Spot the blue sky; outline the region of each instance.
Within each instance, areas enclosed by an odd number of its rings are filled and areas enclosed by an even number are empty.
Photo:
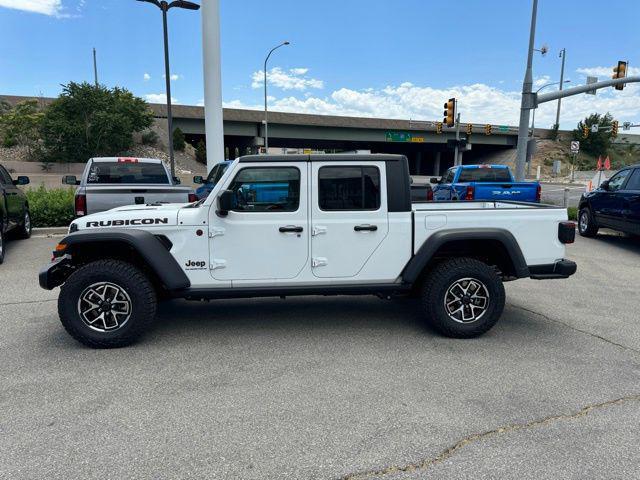
[[[439,120],[443,102],[452,95],[458,97],[463,121],[516,124],[518,115],[519,95],[524,69],[531,1],[527,0],[464,0],[452,1],[412,0],[270,0],[221,0],[223,95],[226,106],[260,108],[262,100],[260,73],[264,57],[269,48],[286,39],[293,44],[276,52],[270,62],[270,101],[272,110],[430,120]],[[56,96],[64,82],[92,80],[91,47],[97,48],[101,84],[125,87],[150,100],[162,100],[164,92],[161,17],[155,6],[131,0],[0,0],[0,94]],[[584,83],[587,72],[607,78],[614,63],[623,58],[640,67],[640,36],[637,31],[640,3],[636,0],[610,0],[605,4],[591,0],[539,0],[537,45],[547,44],[551,51],[544,57],[536,55],[534,69],[537,85],[558,80],[560,66],[559,49],[567,48],[566,76],[574,84]],[[175,9],[169,13],[173,97],[181,104],[197,104],[203,101],[200,13]],[[640,121],[640,88],[629,85],[623,92],[603,91],[596,97],[582,95],[564,101],[562,125],[571,128],[577,120],[594,111],[611,111],[619,120]],[[538,126],[549,126],[554,122],[555,104],[542,107],[537,114]]]

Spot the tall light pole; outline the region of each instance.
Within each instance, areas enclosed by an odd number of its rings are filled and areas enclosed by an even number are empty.
[[[559,90],[561,91],[565,82],[563,81],[564,77],[565,62],[566,54],[566,48],[564,48],[560,51],[559,55],[562,59],[561,66],[560,81]],[[559,98],[557,104],[557,109],[555,127],[559,131],[559,125],[561,106],[561,98]]]
[[[525,176],[525,168],[529,128],[530,110],[535,107],[535,96],[532,90],[533,79],[532,66],[535,38],[538,0],[533,0],[530,30],[529,42],[526,68],[522,91],[521,108],[517,145],[516,164],[516,181],[523,181]]]
[[[96,50],[97,49],[93,48],[93,56],[94,76],[94,81],[96,88],[99,85],[98,80],[97,63]]]
[[[264,139],[265,153],[268,153],[268,109],[267,86],[267,63],[270,57],[274,51],[284,46],[290,45],[290,41],[285,41],[271,49],[265,59],[264,64],[264,129]]]
[[[171,174],[175,178],[175,164],[173,142],[172,115],[171,93],[170,84],[171,80],[170,75],[168,38],[167,15],[168,10],[175,7],[190,10],[197,10],[201,7],[199,5],[185,0],[175,0],[170,3],[164,0],[136,0],[138,1],[150,3],[158,7],[162,11],[163,25],[164,47],[165,70],[166,88],[167,113],[168,133],[169,139],[168,139]]]

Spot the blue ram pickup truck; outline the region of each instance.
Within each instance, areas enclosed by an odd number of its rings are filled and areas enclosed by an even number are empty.
[[[468,200],[506,200],[524,202],[540,202],[541,186],[538,182],[516,182],[508,166],[504,165],[463,165],[451,167],[440,179],[435,178],[430,181],[435,184],[433,188],[433,197],[435,201]]]

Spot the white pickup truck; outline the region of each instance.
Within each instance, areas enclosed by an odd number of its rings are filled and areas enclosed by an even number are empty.
[[[262,155],[241,157],[230,166],[207,198],[190,204],[146,205],[123,207],[77,219],[55,249],[53,262],[40,271],[40,286],[49,290],[61,285],[58,305],[61,322],[74,338],[92,347],[116,347],[131,343],[151,326],[159,298],[173,297],[194,300],[266,296],[374,294],[383,298],[419,296],[425,321],[445,336],[473,338],[489,330],[499,320],[505,301],[503,281],[525,278],[546,279],[567,278],[576,271],[576,263],[564,259],[566,243],[574,242],[575,225],[567,220],[566,209],[553,206],[499,201],[412,203],[407,158],[397,155]]]

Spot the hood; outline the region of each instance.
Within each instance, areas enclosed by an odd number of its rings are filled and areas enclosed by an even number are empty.
[[[70,232],[89,229],[100,228],[148,228],[172,226],[177,225],[178,212],[188,204],[160,204],[158,205],[136,205],[119,207],[106,211],[85,216],[75,219],[70,226]]]

